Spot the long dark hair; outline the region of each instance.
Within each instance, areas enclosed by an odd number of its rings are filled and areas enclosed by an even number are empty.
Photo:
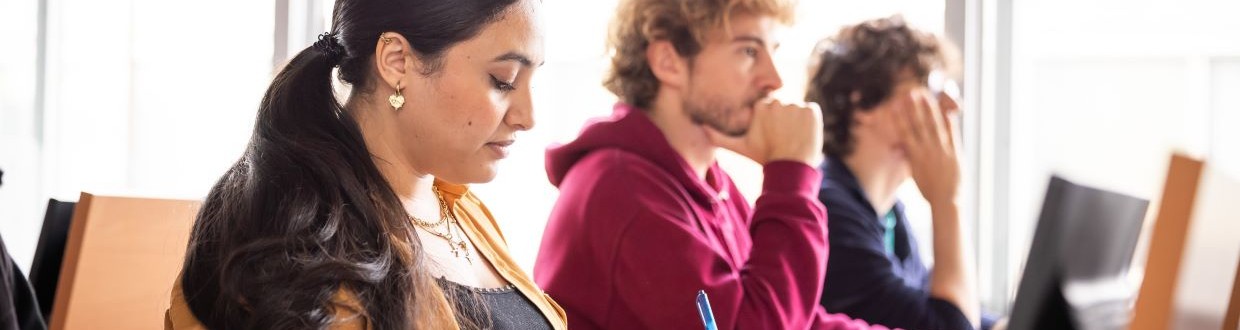
[[[400,201],[373,161],[352,114],[333,95],[332,70],[339,66],[339,78],[352,86],[354,96],[373,92],[372,59],[380,33],[395,32],[404,36],[427,69],[422,74],[433,74],[446,49],[475,35],[498,18],[516,0],[392,0],[384,1],[336,0],[332,29],[320,42],[298,53],[274,78],[259,107],[253,135],[241,159],[222,176],[209,193],[196,219],[183,268],[182,287],[191,311],[207,328],[258,329],[323,328],[335,322],[341,293],[347,292],[360,310],[354,311],[373,329],[403,329],[441,315],[426,296],[435,285],[423,264],[422,249]]]

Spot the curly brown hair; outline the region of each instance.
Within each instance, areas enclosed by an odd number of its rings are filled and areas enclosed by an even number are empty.
[[[927,32],[917,30],[907,25],[900,15],[886,18],[876,19],[845,27],[835,36],[821,41],[815,49],[810,64],[811,77],[808,82],[805,101],[818,103],[823,112],[824,130],[823,152],[828,156],[841,157],[851,155],[855,146],[851,131],[854,113],[858,111],[870,111],[889,97],[905,69],[919,81],[926,81],[933,70],[954,70],[955,57],[954,48],[950,42]]]
[[[746,13],[773,17],[783,24],[791,24],[794,15],[793,4],[787,0],[622,0],[617,9],[617,15],[612,22],[608,44],[611,55],[611,67],[602,84],[624,102],[642,109],[649,107],[657,94],[660,83],[652,72],[645,52],[652,41],[669,40],[680,55],[692,58],[700,52],[710,33],[722,29],[726,30],[730,16],[737,13]]]

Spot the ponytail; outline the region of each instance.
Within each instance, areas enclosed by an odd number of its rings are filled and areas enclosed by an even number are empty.
[[[412,304],[418,292],[427,292],[426,276],[414,276],[413,270],[421,271],[421,247],[396,196],[371,159],[358,125],[333,96],[331,71],[344,55],[331,34],[324,34],[317,43],[296,55],[276,76],[262,100],[250,144],[243,156],[216,184],[204,202],[193,231],[184,269],[183,290],[191,309],[208,328],[276,329],[322,327],[334,324],[341,308],[352,310],[375,328],[404,328],[427,307]],[[341,307],[338,297],[344,290],[357,300]]]
[[[376,38],[383,32],[397,32],[410,41],[411,50],[424,62],[433,63],[451,46],[474,37],[516,0],[460,0],[382,1],[336,0],[331,33],[320,35],[316,43],[294,56],[272,81],[261,102],[250,141],[241,158],[217,181],[203,203],[194,225],[183,268],[182,291],[193,314],[209,329],[280,329],[325,328],[342,321],[337,319],[345,309],[364,319],[369,329],[441,328],[455,316],[444,304],[434,303],[442,294],[424,263],[422,247],[402,205],[372,159],[358,124],[334,96],[332,72],[338,67],[341,81],[352,86],[354,98],[369,91]]]

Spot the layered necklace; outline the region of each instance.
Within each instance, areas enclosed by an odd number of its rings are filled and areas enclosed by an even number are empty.
[[[472,265],[472,261],[468,247],[465,241],[465,236],[461,230],[457,219],[446,203],[441,193],[437,187],[432,186],[432,189],[438,199],[440,208],[440,219],[435,222],[428,222],[409,214],[409,218],[414,224],[433,235],[447,241],[454,257],[462,257]]]

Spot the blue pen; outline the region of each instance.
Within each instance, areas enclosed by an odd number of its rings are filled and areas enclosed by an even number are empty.
[[[717,328],[707,295],[703,290],[699,290],[696,300],[699,313],[702,319],[705,329],[706,330],[717,330]]]

